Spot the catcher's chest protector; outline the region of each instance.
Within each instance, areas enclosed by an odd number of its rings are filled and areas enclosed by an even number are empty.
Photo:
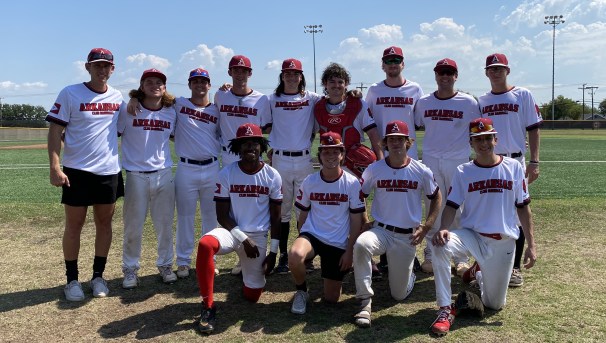
[[[320,134],[327,132],[334,132],[338,133],[342,136],[346,150],[348,149],[353,145],[360,142],[361,138],[360,134],[353,125],[356,118],[362,107],[362,104],[359,98],[347,97],[345,108],[343,112],[339,114],[330,114],[326,108],[326,98],[323,98],[315,104],[314,115],[320,127]]]

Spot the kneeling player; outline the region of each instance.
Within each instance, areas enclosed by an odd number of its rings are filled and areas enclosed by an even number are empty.
[[[298,223],[300,233],[289,252],[289,266],[297,289],[290,312],[304,315],[309,297],[306,282],[305,261],[320,254],[322,277],[324,281],[324,300],[330,303],[338,302],[341,292],[342,280],[352,266],[353,245],[361,229],[362,215],[365,210],[364,200],[361,196],[361,186],[356,177],[343,171],[341,167],[344,162],[345,148],[338,133],[328,132],[321,135],[318,156],[322,169],[318,172],[310,175],[302,182],[295,205],[301,210]]]
[[[516,213],[520,220],[528,243],[524,256],[525,268],[531,268],[536,260],[536,248],[534,239],[532,218],[529,205],[530,199],[527,189],[523,167],[517,160],[497,155],[494,151],[497,144],[496,131],[490,118],[479,118],[470,122],[470,143],[476,155],[473,161],[460,165],[454,175],[446,206],[442,214],[440,230],[432,238],[432,250],[437,302],[439,309],[438,316],[430,328],[438,335],[442,336],[448,333],[456,315],[471,309],[483,315],[484,306],[496,310],[500,309],[506,304],[506,296],[516,248],[516,240],[519,235]],[[474,256],[476,263],[462,277],[468,280],[476,280],[480,287],[481,301],[476,294],[467,291],[459,294],[453,306],[451,302],[452,291],[450,283],[451,279],[450,260],[453,254],[466,254]],[[450,232],[448,228],[454,219],[456,209],[465,203],[461,218],[461,228]]]
[[[213,258],[216,254],[223,255],[236,251],[242,264],[243,293],[246,300],[255,303],[260,297],[266,281],[265,276],[269,274],[275,266],[280,234],[280,220],[282,196],[281,189],[282,181],[277,171],[261,161],[260,157],[262,153],[267,151],[268,143],[258,126],[247,123],[238,128],[236,138],[231,140],[229,147],[230,151],[240,155],[240,161],[226,166],[219,174],[219,182],[215,197],[218,222],[224,227],[215,229],[204,235],[199,241],[196,266],[202,304],[202,312],[198,327],[201,332],[209,334],[214,330],[216,309],[213,299],[214,277],[215,264]],[[267,245],[267,235],[271,226],[271,244],[270,251],[266,257]]]
[[[386,125],[385,136],[383,143],[389,153],[388,157],[372,164],[362,174],[362,191],[366,197],[374,190],[374,198],[372,206],[372,215],[375,221],[370,226],[370,230],[363,232],[356,241],[354,247],[354,271],[356,287],[356,297],[361,303],[360,310],[355,316],[355,323],[360,327],[369,327],[371,323],[371,299],[373,295],[371,266],[372,256],[386,254],[390,269],[388,277],[392,297],[398,301],[405,299],[412,291],[416,277],[413,271],[413,263],[416,251],[415,246],[421,242],[434,223],[439,211],[441,202],[441,193],[430,169],[421,163],[407,155],[407,151],[412,145],[407,124],[401,121],[392,121]],[[431,200],[425,225],[421,225],[422,211],[422,202],[420,198],[424,195]]]

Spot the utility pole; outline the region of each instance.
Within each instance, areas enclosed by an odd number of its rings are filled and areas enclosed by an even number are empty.
[[[363,85],[365,84],[362,82],[359,84],[361,85],[355,88],[359,89],[361,92],[365,91],[363,90],[368,88],[368,87]]]
[[[591,94],[591,120],[594,120],[594,95],[596,91],[599,88],[596,86],[595,86],[584,87],[587,91],[588,89]]]
[[[552,47],[553,45],[552,52],[552,121],[556,120],[555,119],[555,109],[554,94],[555,72],[555,29],[557,25],[565,22],[562,15],[555,15],[551,16],[545,16],[544,24],[548,24],[553,26],[553,42]],[[555,126],[555,122],[553,122],[552,128],[556,127]]]
[[[317,80],[316,73],[316,57],[315,50],[315,34],[317,33],[321,33],[323,32],[322,27],[322,25],[305,25],[304,28],[304,33],[312,33],[313,50],[314,72],[314,92],[317,93],[316,80]]]
[[[586,84],[587,83],[583,84],[581,88],[577,88],[582,90],[582,120],[585,120],[585,112],[584,114],[585,106],[585,94]]]
[[[2,127],[2,101],[2,99],[4,98],[0,97],[0,127]]]

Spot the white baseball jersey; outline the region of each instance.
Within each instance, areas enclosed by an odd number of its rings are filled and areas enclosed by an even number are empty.
[[[537,128],[543,121],[542,116],[530,91],[521,87],[514,87],[510,90],[503,93],[495,93],[489,92],[483,95],[478,98],[482,117],[487,117],[491,119],[497,132],[498,143],[495,149],[495,153],[499,154],[520,152],[524,155],[526,151],[526,131]]]
[[[377,161],[368,166],[362,175],[362,191],[367,197],[374,189],[374,199],[372,205],[371,213],[374,219],[382,223],[402,228],[416,228],[421,224],[422,216],[422,207],[421,196],[425,195],[428,199],[433,199],[439,191],[437,184],[430,169],[418,161],[409,157],[406,166],[399,168],[391,167],[387,159]]]
[[[228,91],[219,91],[215,93],[214,101],[220,112],[219,124],[220,122],[221,143],[223,147],[227,147],[231,139],[235,138],[238,127],[246,123],[251,123],[263,128],[271,121],[271,115],[268,98],[263,94],[254,90],[249,94],[243,97],[234,95],[231,90]]]
[[[118,122],[118,132],[122,137],[122,163],[125,170],[132,171],[153,171],[171,167],[173,163],[172,161],[169,140],[174,131],[176,119],[176,113],[174,107],[162,107],[156,110],[148,109],[141,105],[142,112],[133,117],[128,113],[124,102],[120,108],[120,114]]]
[[[220,151],[219,136],[219,112],[217,107],[213,104],[203,107],[196,106],[189,99],[182,97],[178,97],[174,106],[177,113],[177,122],[175,130],[175,152],[180,157],[196,160],[204,160],[218,156]]]
[[[464,204],[461,220],[461,226],[482,233],[499,233],[517,239],[519,235],[519,229],[517,223],[517,212],[515,206],[524,206],[530,202],[530,197],[527,188],[523,167],[517,160],[506,157],[501,157],[501,161],[495,165],[489,166],[479,165],[475,160],[461,165],[457,168],[447,200],[447,205],[456,208]]]
[[[215,194],[215,201],[231,201],[230,216],[237,224],[243,232],[255,232],[268,231],[270,227],[269,201],[280,203],[282,202],[282,195],[281,190],[282,182],[279,173],[272,167],[264,163],[261,169],[253,174],[247,174],[241,170],[238,163],[233,163],[224,167],[219,174],[219,180]]]
[[[398,87],[391,87],[386,85],[384,81],[371,85],[368,90],[366,99],[380,133],[382,139],[385,135],[385,130],[387,123],[395,120],[399,120],[404,122],[408,125],[410,137],[416,139],[413,110],[416,101],[424,95],[423,91],[419,84],[409,80],[405,80],[404,84]],[[415,142],[409,151],[409,155],[416,159],[418,156]]]
[[[62,162],[63,166],[93,173],[99,175],[113,175],[121,171],[118,152],[117,124],[120,105],[123,100],[121,93],[108,85],[105,93],[98,93],[89,88],[85,83],[66,86],[59,94],[52,108],[47,115],[46,120],[65,127],[64,149]]]
[[[295,205],[302,211],[309,211],[306,221],[301,228],[301,232],[308,232],[312,234],[322,242],[329,245],[343,249],[347,248],[347,243],[350,227],[350,213],[360,213],[365,211],[365,205],[361,190],[360,182],[355,176],[343,171],[341,176],[337,180],[329,182],[323,180],[320,172],[313,173],[304,180],[299,191]]]
[[[469,122],[480,117],[479,107],[477,101],[471,96],[467,94],[458,92],[452,97],[447,99],[438,99],[435,92],[419,98],[414,107],[414,112],[415,126],[425,126],[425,135],[423,143],[423,157],[428,156],[443,159],[465,159],[469,157],[471,152],[469,142]]]
[[[269,136],[269,141],[272,148],[276,150],[298,151],[310,149],[311,145],[311,136],[314,130],[314,122],[313,110],[316,103],[321,97],[315,93],[306,91],[302,96],[300,93],[292,94],[282,94],[278,97],[274,92],[269,96],[269,100],[271,111],[271,118],[272,130]]]

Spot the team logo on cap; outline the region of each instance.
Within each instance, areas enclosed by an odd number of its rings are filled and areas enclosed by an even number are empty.
[[[290,69],[295,69],[297,68],[294,62],[295,61],[290,61],[290,63],[288,67]]]
[[[329,145],[334,145],[335,143],[334,138],[332,136],[328,136],[326,139],[327,143],[331,144]]]
[[[397,54],[394,47],[392,47],[389,52],[389,54]]]
[[[499,63],[501,62],[498,57],[499,56],[495,54],[493,57],[492,62],[493,63]]]
[[[248,136],[253,136],[254,134],[251,127],[249,126],[247,126],[246,129],[245,135]]]
[[[398,126],[395,122],[392,126],[391,131],[391,133],[399,133],[400,131]]]
[[[237,64],[239,66],[246,66],[246,65],[243,59],[241,58],[240,58]]]
[[[484,123],[480,121],[477,126],[477,128],[476,132],[478,132],[485,131],[485,127]],[[497,61],[498,63],[498,60]]]
[[[447,59],[445,59],[441,61],[437,64],[444,65],[449,65],[449,63]]]

